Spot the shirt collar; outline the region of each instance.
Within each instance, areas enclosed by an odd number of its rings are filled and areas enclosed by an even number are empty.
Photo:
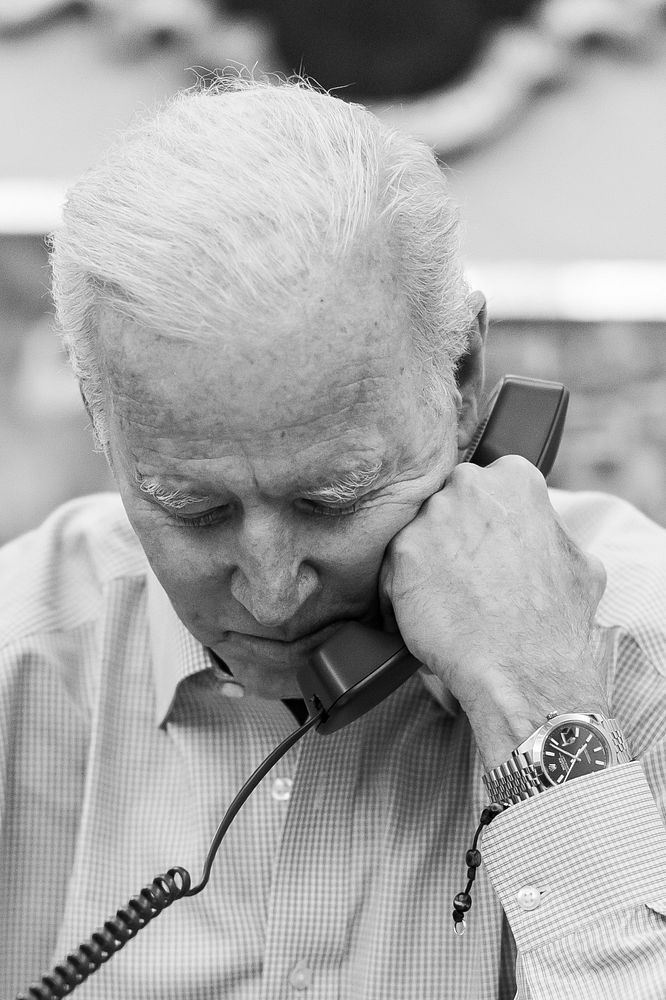
[[[161,727],[168,717],[176,697],[180,683],[189,677],[203,670],[220,670],[214,664],[206,647],[193,637],[178,617],[166,593],[152,571],[148,568],[147,591],[147,608],[155,700],[155,723]],[[456,715],[459,710],[459,704],[442,682],[426,668],[421,668],[419,675],[426,689],[448,715]]]
[[[147,609],[155,702],[155,722],[159,727],[165,722],[172,708],[180,683],[188,677],[203,670],[214,669],[209,654],[203,644],[196,640],[179,619],[166,593],[150,568],[147,577]]]

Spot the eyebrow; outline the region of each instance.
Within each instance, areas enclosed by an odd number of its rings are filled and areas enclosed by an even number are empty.
[[[302,489],[302,495],[309,499],[317,499],[327,502],[349,503],[371,489],[379,479],[383,464],[381,460],[368,468],[354,470],[324,484],[310,489],[306,488]],[[137,471],[134,475],[134,480],[140,492],[159,502],[162,506],[174,510],[180,510],[193,504],[203,503],[216,504],[216,499],[208,495],[190,493],[161,484],[156,477],[145,477]]]
[[[161,505],[174,510],[178,510],[195,503],[214,503],[212,496],[191,494],[180,490],[167,487],[163,485],[154,477],[145,477],[136,471],[133,477],[140,492],[158,501]]]
[[[339,478],[317,488],[304,490],[302,494],[308,498],[315,498],[331,502],[350,502],[371,489],[379,479],[383,464],[381,460],[374,465],[365,469],[352,471]]]

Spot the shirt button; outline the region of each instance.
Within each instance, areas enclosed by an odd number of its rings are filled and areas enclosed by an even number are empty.
[[[290,777],[277,777],[273,782],[271,794],[274,800],[282,802],[289,800],[291,796],[293,781]]]
[[[222,686],[222,693],[225,697],[232,698],[240,698],[244,696],[244,689],[241,685],[231,682],[224,682]]]
[[[312,982],[312,971],[308,966],[305,961],[301,960],[293,968],[289,976],[289,983],[296,991],[304,991],[309,988]]]
[[[527,885],[520,888],[516,895],[516,900],[520,908],[526,911],[534,910],[540,906],[541,898],[540,890],[535,886],[531,885]]]

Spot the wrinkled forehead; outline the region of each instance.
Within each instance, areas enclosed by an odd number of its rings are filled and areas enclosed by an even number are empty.
[[[101,312],[99,328],[100,359],[106,376],[111,406],[124,432],[137,434],[142,426],[151,431],[203,437],[224,434],[244,438],[300,428],[302,437],[317,436],[319,424],[335,421],[374,419],[385,410],[398,412],[415,395],[412,335],[409,311],[397,281],[389,269],[377,269],[364,275],[341,275],[295,290],[290,309],[271,312],[269,305],[246,318],[227,321],[221,312],[218,329],[187,339],[172,335],[165,315],[163,328],[146,327],[130,319],[121,319],[111,311]]]

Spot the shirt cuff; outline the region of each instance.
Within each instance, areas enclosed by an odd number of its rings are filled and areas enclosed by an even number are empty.
[[[543,946],[609,914],[644,904],[666,915],[666,830],[639,761],[612,767],[600,773],[584,775],[559,788],[553,788],[507,809],[484,831],[480,845],[485,867],[508,919],[519,951],[528,951]]]

